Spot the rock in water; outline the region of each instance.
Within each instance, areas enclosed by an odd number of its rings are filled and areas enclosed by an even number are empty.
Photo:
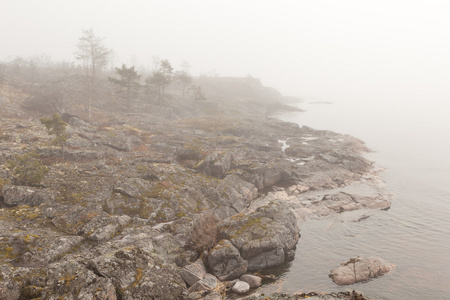
[[[365,258],[358,257],[352,258],[349,261],[341,263],[341,265],[331,270],[329,276],[336,284],[341,285],[345,285],[352,284],[358,282],[365,281],[371,278],[375,278],[383,275],[393,269],[394,265],[385,262],[380,258],[375,257]]]

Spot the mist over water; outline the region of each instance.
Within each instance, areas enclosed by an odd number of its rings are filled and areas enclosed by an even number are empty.
[[[364,140],[373,151],[366,156],[385,169],[383,176],[388,192],[394,194],[391,210],[381,211],[361,222],[342,222],[341,216],[319,221],[309,221],[302,226],[296,257],[283,277],[280,285],[265,287],[270,290],[279,289],[292,292],[297,291],[307,292],[312,290],[329,291],[356,289],[362,291],[369,297],[385,299],[447,299],[450,292],[448,281],[450,276],[450,220],[447,215],[450,210],[450,140],[448,136],[450,129],[448,97],[412,101],[411,98],[393,102],[367,98],[357,101],[346,99],[307,99],[298,106],[307,109],[305,113],[285,114],[282,119],[319,129],[324,129],[350,134]],[[397,266],[394,271],[378,279],[345,287],[336,286],[327,276],[332,268],[357,255],[364,256],[379,255]],[[322,104],[313,102],[331,100],[332,104]]]

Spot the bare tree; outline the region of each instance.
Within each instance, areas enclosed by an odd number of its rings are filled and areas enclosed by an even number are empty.
[[[108,58],[110,51],[104,46],[103,42],[104,38],[99,37],[95,35],[92,28],[91,29],[82,31],[82,35],[79,39],[77,46],[78,50],[75,54],[75,58],[81,61],[85,70],[86,76],[86,84],[89,94],[88,110],[90,119],[92,115],[92,103],[95,95],[98,78],[98,74],[101,72],[101,68],[107,64]]]

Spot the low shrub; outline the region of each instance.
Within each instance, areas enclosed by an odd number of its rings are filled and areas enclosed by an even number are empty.
[[[16,184],[33,186],[34,185],[38,185],[49,171],[49,169],[41,163],[38,159],[38,155],[34,152],[30,152],[22,155],[17,155],[12,159],[7,161],[7,167],[11,170],[13,174],[13,178]]]

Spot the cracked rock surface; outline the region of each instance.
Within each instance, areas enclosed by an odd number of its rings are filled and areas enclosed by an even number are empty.
[[[390,271],[394,268],[394,265],[386,262],[382,259],[378,257],[363,258],[359,257],[355,257],[346,262],[341,263],[341,265],[331,270],[329,276],[336,284],[341,285],[347,285],[352,284],[358,282],[364,281],[381,276]]]

